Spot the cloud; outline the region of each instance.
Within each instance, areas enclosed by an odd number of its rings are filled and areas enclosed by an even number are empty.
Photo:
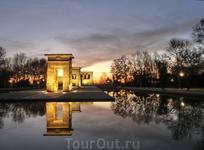
[[[71,36],[64,34],[59,35],[53,38],[54,40],[69,48],[73,49],[76,60],[76,64],[83,67],[86,67],[94,64],[100,62],[112,60],[123,55],[130,55],[138,50],[143,51],[159,51],[164,50],[167,45],[169,40],[175,37],[179,36],[188,34],[190,38],[190,35],[192,27],[192,20],[183,20],[176,24],[166,24],[160,27],[147,30],[142,30],[138,31],[136,29],[132,31],[127,28],[116,28],[112,27],[108,28],[101,28],[96,31],[98,32],[76,36]]]
[[[170,1],[162,1],[158,0],[150,1],[134,1],[136,0],[121,1],[115,0],[111,1],[107,0],[106,2],[91,0],[89,2],[81,1],[60,1],[55,0],[51,2],[47,0],[42,2],[40,0],[29,2],[24,0],[14,1],[11,3],[6,1],[0,2],[0,12],[2,12],[0,19],[2,20],[0,32],[3,37],[0,36],[1,45],[11,54],[15,53],[24,52],[31,56],[44,56],[43,53],[71,53],[75,56],[74,64],[83,67],[87,67],[100,62],[112,60],[123,55],[129,55],[138,50],[143,51],[159,51],[164,50],[171,38],[190,38],[190,34],[192,30],[192,26],[202,18],[204,10],[201,3],[189,0],[187,2],[183,0],[179,1],[174,0]]]
[[[4,37],[0,37],[1,46],[5,48],[7,52],[8,53],[13,54],[23,52],[28,52],[30,50],[31,52],[35,50],[36,48],[35,44],[34,44],[30,42],[25,42],[9,39],[11,38]]]

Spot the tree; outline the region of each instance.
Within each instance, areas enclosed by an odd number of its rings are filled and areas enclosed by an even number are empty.
[[[166,82],[167,67],[167,64],[163,62],[163,63],[160,61],[158,61],[157,64],[158,70],[160,81],[162,85],[162,90],[164,90]]]
[[[192,43],[191,43],[187,40],[177,39],[173,38],[175,39],[170,40],[169,45],[167,48],[167,55],[170,61],[170,65],[172,73],[174,73],[178,74],[182,71],[185,71],[187,75],[188,74],[197,74],[201,71],[203,63],[203,59],[202,56],[204,53],[204,49],[194,47]]]
[[[26,78],[24,79],[27,79],[32,78],[35,82],[37,79],[42,87],[44,83],[45,83],[47,70],[47,63],[46,59],[43,58],[39,59],[36,57],[35,58],[31,58],[27,59],[25,66],[24,64],[25,71],[26,69],[25,74]]]
[[[44,79],[46,79],[47,73],[47,60],[43,58],[42,57],[39,61],[40,69],[40,75],[42,75]]]
[[[204,53],[204,49],[195,47],[194,44],[187,40],[177,39],[173,38],[175,39],[170,40],[169,45],[167,48],[166,53],[167,54],[165,54],[169,61],[169,65],[171,72],[177,75],[179,85],[180,87],[180,73],[183,72],[186,77],[187,75],[187,78],[184,78],[189,82],[190,82],[190,77],[193,78],[193,76],[196,76],[202,72],[203,68],[204,61],[202,56]],[[191,81],[193,83],[194,85],[194,81]],[[189,85],[191,83],[186,83]]]
[[[123,56],[117,59],[114,59],[113,63],[111,65],[111,73],[114,74],[112,75],[116,77],[116,80],[120,79],[124,79],[125,83],[127,82],[128,76],[130,72],[129,73],[130,69],[130,62],[127,57],[123,55]]]
[[[201,44],[204,43],[204,18],[200,20],[201,21],[197,23],[193,28],[192,36],[195,42],[197,42]]]
[[[12,70],[11,63],[11,59],[9,58],[5,58],[5,56],[6,52],[4,48],[0,47],[0,87],[7,87],[9,84],[9,80],[13,73]]]
[[[0,47],[0,68],[1,70],[1,66],[5,63],[5,56],[6,52],[4,48],[2,47]]]
[[[26,71],[25,66],[27,58],[25,53],[21,53],[19,54],[15,54],[13,60],[13,69],[15,73],[15,78],[18,80],[20,80],[22,77],[25,78],[25,76],[27,69]]]
[[[153,56],[147,52],[146,51],[142,52],[138,51],[137,52],[132,54],[129,59],[130,61],[129,66],[130,64],[130,76],[131,74],[134,78],[134,82],[137,84],[140,84],[140,86],[147,84],[148,82],[147,78],[154,77],[155,77],[156,74],[155,73],[154,63]]]

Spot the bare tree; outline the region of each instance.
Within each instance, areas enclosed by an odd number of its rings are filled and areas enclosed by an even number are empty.
[[[42,57],[39,61],[40,69],[40,76],[41,74],[46,81],[47,67],[47,60],[43,58]]]
[[[19,54],[15,54],[13,60],[13,69],[15,73],[15,78],[18,80],[22,78],[22,77],[25,78],[25,73],[26,71],[25,66],[27,58],[25,53],[21,53]]]
[[[9,58],[5,58],[5,56],[6,52],[4,48],[0,47],[0,87],[7,87],[9,84],[10,77],[12,76],[13,72],[12,73],[11,59]]]
[[[0,67],[5,63],[5,56],[6,52],[4,48],[2,47],[0,47]],[[0,68],[0,69],[1,69],[2,68]]]
[[[46,78],[47,64],[47,63],[46,59],[43,58],[39,59],[36,57],[35,58],[31,58],[27,59],[26,64],[25,63],[24,67],[26,71],[25,72],[25,76],[27,76],[27,80],[29,78],[33,78],[35,80],[44,79],[45,82]]]
[[[114,59],[113,63],[111,65],[111,72],[113,75],[114,76],[115,76],[117,80],[120,79],[124,79],[125,83],[127,82],[128,76],[130,73],[130,62],[127,57],[123,55],[123,56],[117,59]]]
[[[185,72],[190,75],[191,74],[198,74],[202,68],[203,60],[202,56],[204,53],[204,49],[195,47],[187,40],[175,39],[170,40],[169,45],[167,48],[167,55],[169,59],[170,61],[171,59],[170,65],[172,73],[178,74],[182,71]]]
[[[204,43],[204,18],[200,20],[193,28],[192,36],[195,42],[202,43]]]

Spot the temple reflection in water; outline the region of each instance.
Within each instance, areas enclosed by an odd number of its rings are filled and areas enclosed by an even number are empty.
[[[46,114],[47,124],[47,133],[42,134],[45,136],[57,136],[64,135],[62,136],[71,135],[73,134],[69,131],[73,131],[75,129],[73,128],[72,127],[72,113],[79,112],[81,112],[81,108],[80,105],[83,104],[93,104],[93,102],[47,102],[46,105],[46,110],[47,116]]]

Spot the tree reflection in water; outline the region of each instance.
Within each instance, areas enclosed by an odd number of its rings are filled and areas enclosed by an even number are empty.
[[[4,125],[3,118],[5,118],[7,114],[7,112],[9,109],[9,105],[6,103],[0,103],[0,129],[3,128]]]
[[[46,109],[45,102],[31,102],[25,103],[27,102],[24,102],[20,103],[0,103],[0,127],[1,129],[4,125],[3,119],[6,117],[12,117],[12,119],[14,122],[23,123],[26,118],[34,117],[38,116],[42,116],[45,115],[46,111]]]
[[[124,118],[128,117],[132,118],[132,120],[138,124],[142,124],[142,123],[146,124],[153,123],[158,124],[162,122],[167,126],[167,128],[171,130],[172,135],[173,139],[178,140],[182,140],[180,139],[186,138],[190,139],[193,135],[197,133],[204,136],[203,124],[204,116],[204,102],[197,100],[188,100],[183,98],[163,96],[164,95],[143,93],[132,91],[122,90],[116,92],[112,91],[107,93],[115,98],[115,102],[111,102],[111,108],[115,114],[123,117]],[[197,143],[196,150],[198,146],[204,146],[204,137],[203,140]]]

